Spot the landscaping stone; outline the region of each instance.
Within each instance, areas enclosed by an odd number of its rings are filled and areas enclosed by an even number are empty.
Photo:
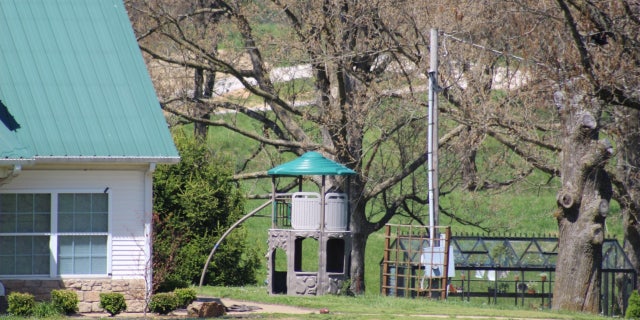
[[[187,308],[187,317],[193,317],[203,318],[220,317],[225,315],[225,306],[218,300],[212,299],[208,299],[204,301],[195,301],[190,304]]]

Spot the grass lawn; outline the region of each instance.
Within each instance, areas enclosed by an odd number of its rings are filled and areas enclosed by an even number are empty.
[[[267,288],[263,286],[247,287],[211,287],[205,286],[198,290],[200,295],[248,301],[295,306],[318,310],[322,308],[329,308],[330,314],[296,315],[296,318],[319,319],[403,319],[407,318],[430,319],[456,318],[461,319],[479,318],[484,319],[604,319],[602,316],[546,310],[532,310],[527,307],[521,308],[508,304],[489,305],[485,303],[471,302],[465,302],[455,299],[444,301],[402,298],[384,297],[376,293],[368,293],[362,296],[354,297],[329,295],[305,297],[267,294]],[[269,318],[291,318],[291,315],[274,315]]]

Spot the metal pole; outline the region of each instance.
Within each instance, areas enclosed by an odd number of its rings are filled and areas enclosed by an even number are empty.
[[[429,98],[428,113],[428,143],[427,147],[428,165],[428,174],[429,186],[428,191],[429,195],[429,221],[430,235],[431,239],[435,239],[435,228],[438,224],[438,174],[437,170],[438,166],[438,146],[437,93],[438,43],[438,33],[436,29],[431,29],[430,40],[430,62],[428,100]]]

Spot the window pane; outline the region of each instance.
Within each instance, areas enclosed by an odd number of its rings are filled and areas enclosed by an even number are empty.
[[[107,213],[108,211],[108,194],[104,193],[100,194],[93,194],[92,205],[92,211],[95,213]]]
[[[18,214],[17,217],[17,226],[16,231],[19,232],[33,232],[34,230],[33,214]]]
[[[0,194],[0,233],[19,232],[23,233],[42,232],[50,232],[50,194]]]
[[[61,257],[69,257],[73,256],[73,241],[72,237],[58,237],[58,255]]]
[[[107,270],[106,268],[107,262],[107,236],[59,236],[59,274],[105,274]]]
[[[80,213],[87,213],[91,212],[91,194],[76,194],[75,197],[75,212]]]
[[[91,259],[88,257],[75,257],[74,260],[74,274],[90,274],[91,272]]]
[[[16,255],[24,254],[24,253],[28,252],[32,252],[32,237],[16,237]]]
[[[0,237],[0,256],[11,256],[15,255],[15,237],[13,236],[2,236],[4,237]],[[1,262],[2,258],[0,258]]]
[[[108,232],[108,194],[102,193],[94,194],[59,194],[59,209],[58,228],[59,232],[73,232],[77,233],[88,232]]]
[[[95,257],[99,257],[102,256],[106,257],[107,249],[107,237],[105,236],[95,236],[93,237],[92,238],[92,242],[91,255]]]
[[[34,199],[34,211],[38,213],[50,213],[51,211],[51,198],[50,194],[35,194]]]
[[[59,214],[58,217],[58,232],[72,232],[74,229],[74,221],[73,223],[74,216],[73,214],[69,214],[65,213],[63,214]]]
[[[0,211],[5,213],[8,212],[12,213],[16,212],[16,194],[0,194]]]
[[[105,274],[107,269],[107,261],[106,257],[100,258],[96,258],[94,257],[92,261],[92,268],[91,273],[96,274]]]
[[[20,213],[32,213],[34,208],[34,198],[33,194],[18,194],[17,197],[17,212]]]
[[[61,213],[69,213],[74,212],[74,195],[72,194],[59,194],[58,197],[58,212]]]
[[[91,250],[91,248],[90,237],[86,236],[78,236],[74,237],[74,256],[79,257],[85,257],[90,256]]]
[[[24,275],[28,275],[32,274],[32,260],[31,256],[16,256],[16,274]]]
[[[91,215],[87,214],[77,214],[73,216],[75,221],[74,228],[73,232],[91,232]]]
[[[42,256],[46,256],[48,260],[50,255],[49,244],[49,237],[45,236],[41,236],[37,237],[34,237],[33,242],[33,254],[35,255]]]
[[[59,257],[58,262],[58,273],[61,274],[73,274],[73,259],[70,257]]]
[[[50,272],[50,257],[47,253],[47,255],[39,256],[34,256],[33,263],[33,273],[36,274],[49,274]]]
[[[16,232],[16,215],[13,213],[0,213],[0,233],[5,233]]]
[[[0,237],[0,275],[48,275],[50,263],[50,251],[48,246],[49,240],[49,236],[13,236],[11,237]]]
[[[0,259],[0,274],[5,275],[11,275],[15,274],[15,257],[13,256],[2,256]]]
[[[49,232],[50,230],[51,225],[50,220],[50,214],[38,214],[34,215],[34,232]]]
[[[107,212],[102,214],[94,214],[93,216],[92,227],[92,231],[95,232],[107,232],[108,230],[108,216]]]

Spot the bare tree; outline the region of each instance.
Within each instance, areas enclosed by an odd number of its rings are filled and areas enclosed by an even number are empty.
[[[566,0],[546,1],[515,0],[494,3],[457,1],[448,22],[460,17],[467,23],[442,26],[453,39],[468,46],[466,56],[479,58],[491,53],[502,58],[497,67],[516,66],[523,72],[525,81],[515,90],[511,90],[499,99],[481,99],[482,95],[451,87],[450,100],[454,106],[462,106],[470,98],[485,102],[490,108],[474,114],[464,113],[461,107],[452,110],[453,118],[477,128],[509,148],[532,166],[553,176],[560,174],[562,184],[557,196],[557,210],[555,214],[559,228],[559,250],[553,308],[597,313],[599,309],[601,247],[605,234],[604,224],[612,197],[621,202],[625,223],[625,248],[637,266],[639,241],[637,223],[638,212],[637,183],[634,175],[638,149],[638,86],[640,66],[638,39],[640,7],[633,1],[599,2]],[[612,144],[603,138],[603,133],[616,140],[619,149],[617,170],[607,164],[613,155]],[[480,65],[485,69],[492,64],[483,61]]]
[[[233,78],[253,96],[260,98],[268,113],[244,100],[221,96],[201,97],[186,90],[163,90],[162,79],[155,80],[165,110],[185,120],[225,128],[257,142],[252,158],[242,165],[237,178],[264,178],[266,169],[281,162],[281,154],[317,150],[360,173],[351,183],[352,199],[351,228],[354,238],[351,274],[354,292],[364,291],[364,254],[367,237],[399,213],[420,219],[417,213],[426,203],[424,185],[418,182],[426,158],[424,136],[428,30],[434,26],[442,31],[440,83],[447,103],[440,110],[446,118],[440,143],[444,149],[441,186],[446,192],[460,187],[475,191],[505,188],[524,180],[534,171],[547,174],[550,180],[562,175],[556,213],[560,234],[560,248],[556,287],[571,289],[554,292],[554,308],[598,312],[600,249],[610,197],[620,201],[627,220],[625,249],[638,261],[640,230],[638,226],[638,195],[634,172],[637,164],[638,86],[640,60],[638,56],[638,5],[630,1],[598,2],[571,0],[437,1],[423,2],[401,1],[214,1],[187,9],[170,1],[130,1],[131,12],[138,12],[143,23],[135,24],[141,48],[151,59],[150,64],[161,63],[181,69],[188,79],[198,72],[215,72],[217,79]],[[306,80],[279,83],[284,70],[300,72],[290,66],[304,66]],[[612,146],[600,138],[602,132],[613,138],[619,147],[617,170],[608,165]],[[196,20],[214,21],[207,29],[207,38],[194,35]],[[195,105],[203,106],[212,117],[208,119],[193,113]],[[276,24],[278,33],[259,33],[259,27]],[[253,121],[250,127],[238,125],[240,116]],[[211,46],[210,37],[227,40]],[[234,111],[234,116],[222,116],[222,111]],[[477,163],[478,153],[486,158]]]
[[[414,212],[405,212],[409,208],[422,208],[426,203],[426,186],[414,180],[423,179],[426,156],[426,100],[424,96],[427,66],[422,58],[427,56],[428,41],[416,22],[426,9],[419,4],[388,1],[221,1],[201,2],[199,7],[185,7],[162,1],[130,1],[129,10],[143,16],[144,23],[135,24],[141,49],[155,62],[182,67],[188,73],[216,72],[219,78],[235,79],[253,96],[260,97],[268,111],[246,104],[246,100],[217,96],[209,98],[183,90],[160,90],[163,109],[184,119],[206,125],[223,127],[257,142],[257,148],[253,153],[253,165],[245,164],[237,178],[257,178],[266,176],[266,170],[280,162],[284,153],[300,154],[315,149],[360,173],[351,182],[351,228],[353,239],[351,266],[352,291],[359,293],[364,291],[364,253],[368,236],[383,226],[398,212],[420,219]],[[210,21],[207,39],[196,34],[194,25],[203,20]],[[279,78],[292,76],[286,72],[308,72],[302,77],[310,80],[279,82]],[[213,50],[209,38],[214,36],[235,41],[220,44],[219,50]],[[261,33],[256,28],[269,24],[276,25],[278,35]],[[421,55],[406,59],[402,46],[409,45]],[[250,127],[238,125],[238,116],[252,121]],[[193,112],[201,107],[209,111],[210,119]],[[443,145],[460,130],[441,138]],[[216,20],[210,19],[214,15],[224,17]]]

